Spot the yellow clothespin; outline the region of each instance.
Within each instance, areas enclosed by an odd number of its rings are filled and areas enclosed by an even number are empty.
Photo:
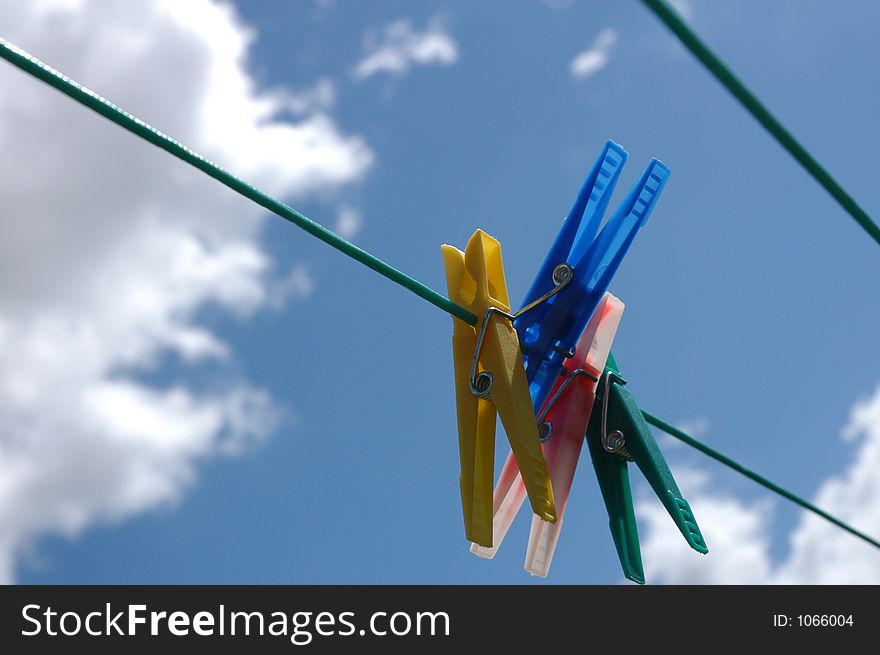
[[[477,230],[469,241],[464,253],[450,245],[442,245],[449,297],[481,319],[476,328],[454,317],[453,350],[461,470],[460,485],[466,535],[468,540],[488,547],[492,546],[494,454],[495,444],[496,412],[500,415],[535,514],[549,522],[556,522],[556,511],[548,468],[542,452],[517,333],[512,327],[509,302],[499,242],[481,230]]]

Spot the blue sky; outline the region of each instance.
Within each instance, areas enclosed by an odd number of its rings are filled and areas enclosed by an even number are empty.
[[[440,243],[462,246],[478,226],[501,240],[511,298],[523,296],[582,180],[608,137],[631,153],[611,208],[620,201],[653,155],[673,171],[666,191],[610,287],[627,304],[613,351],[640,405],[873,534],[880,534],[880,495],[865,463],[880,462],[878,248],[638,2],[242,2],[220,15],[206,4],[197,34],[150,19],[141,53],[113,34],[139,34],[123,11],[77,23],[95,7],[85,0],[75,8],[22,12],[6,37],[182,140],[192,139],[225,167],[279,194],[313,219],[352,234],[356,243],[436,289],[444,289]],[[530,516],[524,508],[494,562],[469,555],[460,516],[449,316],[283,222],[233,200],[230,192],[142,145],[48,89],[33,95],[43,114],[25,119],[11,94],[0,105],[0,124],[8,139],[14,119],[53,121],[69,115],[70,132],[88,128],[95,150],[126,161],[123,173],[163,171],[132,199],[120,198],[108,216],[124,216],[128,202],[149,208],[186,197],[186,226],[209,243],[216,209],[227,245],[243,243],[264,259],[246,279],[264,291],[205,292],[187,304],[183,321],[222,343],[226,354],[215,358],[161,343],[130,360],[120,354],[104,375],[157,389],[182,388],[209,395],[232,380],[259,391],[272,419],[256,438],[227,417],[227,428],[203,428],[207,444],[168,461],[170,489],[123,506],[83,500],[68,521],[62,500],[41,503],[47,520],[23,527],[9,551],[17,582],[43,583],[541,583],[522,570]],[[868,2],[720,3],[678,3],[698,32],[873,216],[880,214],[875,192],[880,103],[876,82],[878,5]],[[648,582],[880,582],[880,554],[806,519],[800,511],[681,445],[659,439],[700,522],[711,552],[704,559],[669,532],[648,487],[633,473]],[[549,583],[619,583],[622,579],[589,458],[577,473]],[[234,111],[212,132],[197,124],[226,83],[202,72],[221,61],[224,29],[253,35],[242,51],[243,93],[284,95],[283,111],[238,133]],[[265,120],[317,127],[299,154],[265,154],[283,140],[263,133]],[[137,66],[127,76],[78,52],[86,45],[102,55],[121,47]],[[30,438],[10,395],[2,399],[10,443]],[[85,195],[45,221],[76,221],[95,199]],[[32,487],[14,487],[0,507],[29,503]],[[4,65],[0,84],[36,85]],[[62,303],[44,289],[39,301],[46,312]],[[24,213],[45,211],[33,197],[17,206]],[[6,303],[0,315],[13,322],[24,311]],[[168,437],[188,428],[170,413]],[[0,481],[17,479],[12,465],[0,468]],[[60,193],[49,181],[36,189],[51,198]],[[217,290],[236,286],[234,276],[216,279]],[[497,467],[508,450],[498,430]],[[45,394],[65,395],[47,376]],[[69,154],[72,165],[99,155]],[[38,489],[58,493],[49,477]],[[123,493],[110,484],[97,495]]]

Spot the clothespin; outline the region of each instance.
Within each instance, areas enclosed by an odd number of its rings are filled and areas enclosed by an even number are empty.
[[[596,235],[628,154],[619,144],[609,140],[590,170],[523,303],[524,308],[534,308],[514,321],[526,360],[526,372],[534,409],[537,414],[563,371],[565,360],[573,356],[576,344],[637,233],[647,220],[665,186],[669,169],[656,159],[652,159],[638,182],[602,230]],[[470,550],[484,559],[493,557],[523,500],[524,490],[514,483],[517,477],[516,463],[511,453],[506,460],[494,492],[493,505],[496,527],[494,548],[480,548],[477,541]],[[553,286],[563,279],[569,281],[553,294]],[[545,302],[534,305],[543,298]]]
[[[613,141],[608,141],[586,178],[572,207],[524,300],[525,307],[547,293],[555,280],[551,272],[565,269],[572,277],[571,283],[545,302],[514,322],[526,357],[527,376],[534,408],[539,410],[562,371],[564,360],[573,354],[575,345],[639,230],[646,222],[666,184],[670,170],[658,160],[652,159],[637,183],[601,231],[596,235],[609,201],[627,157],[627,152]]]
[[[557,509],[557,523],[551,524],[533,517],[525,563],[525,569],[534,575],[546,576],[558,541],[567,502],[590,416],[598,380],[604,369],[611,345],[624,309],[624,304],[610,293],[606,293],[578,341],[575,354],[565,362],[565,375],[559,377],[548,399],[538,415],[539,432],[545,441],[543,449],[550,473]],[[525,497],[525,489],[517,470],[515,460],[509,456],[496,487],[494,523],[495,547],[487,548],[473,544],[470,549],[474,554],[487,559],[494,557]]]
[[[556,383],[538,418],[539,432],[545,439],[544,452],[551,474],[551,479],[557,503],[557,522],[552,524],[533,518],[531,526],[524,569],[533,575],[547,577],[561,530],[565,509],[593,407],[599,377],[604,369],[625,305],[607,291],[577,345],[575,356],[565,361],[565,374]]]
[[[454,317],[453,348],[461,472],[460,485],[466,535],[469,540],[487,546],[492,546],[492,490],[496,412],[500,416],[535,513],[550,522],[556,521],[556,510],[547,465],[542,454],[535,417],[532,409],[519,341],[511,322],[519,315],[544,301],[542,297],[515,315],[511,313],[499,242],[478,229],[469,241],[464,253],[452,246],[442,245],[449,297],[482,319],[476,328]],[[563,287],[563,283],[544,296],[549,297]]]
[[[634,398],[625,387],[626,382],[621,378],[613,357],[609,357],[607,367],[598,385],[596,400],[587,433],[587,441],[609,518],[609,525],[622,567],[627,578],[641,584],[645,582],[637,527],[629,482],[628,461],[635,462],[690,546],[704,555],[708,549],[688,503],[683,497],[665,460]]]

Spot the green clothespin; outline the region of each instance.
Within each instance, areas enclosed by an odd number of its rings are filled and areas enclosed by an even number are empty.
[[[645,584],[645,579],[627,466],[628,461],[634,461],[641,471],[691,547],[704,555],[708,549],[688,503],[683,497],[647,423],[633,396],[626,390],[615,361],[612,355],[597,388],[596,398],[586,437],[601,491],[608,513],[611,532],[625,576],[636,583]]]

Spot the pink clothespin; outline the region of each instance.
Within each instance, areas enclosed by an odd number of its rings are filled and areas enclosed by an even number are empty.
[[[597,381],[602,374],[624,309],[623,302],[606,292],[577,343],[575,356],[565,361],[565,374],[556,382],[538,416],[539,430],[544,441],[544,455],[548,464],[557,511],[557,523],[551,524],[533,517],[524,569],[535,575],[545,577],[548,572],[558,540],[576,466],[583,444],[595,397]],[[493,523],[494,543],[491,548],[472,544],[471,551],[479,557],[490,559],[494,557],[525,498],[525,489],[514,459],[508,455],[496,486],[493,497]]]

